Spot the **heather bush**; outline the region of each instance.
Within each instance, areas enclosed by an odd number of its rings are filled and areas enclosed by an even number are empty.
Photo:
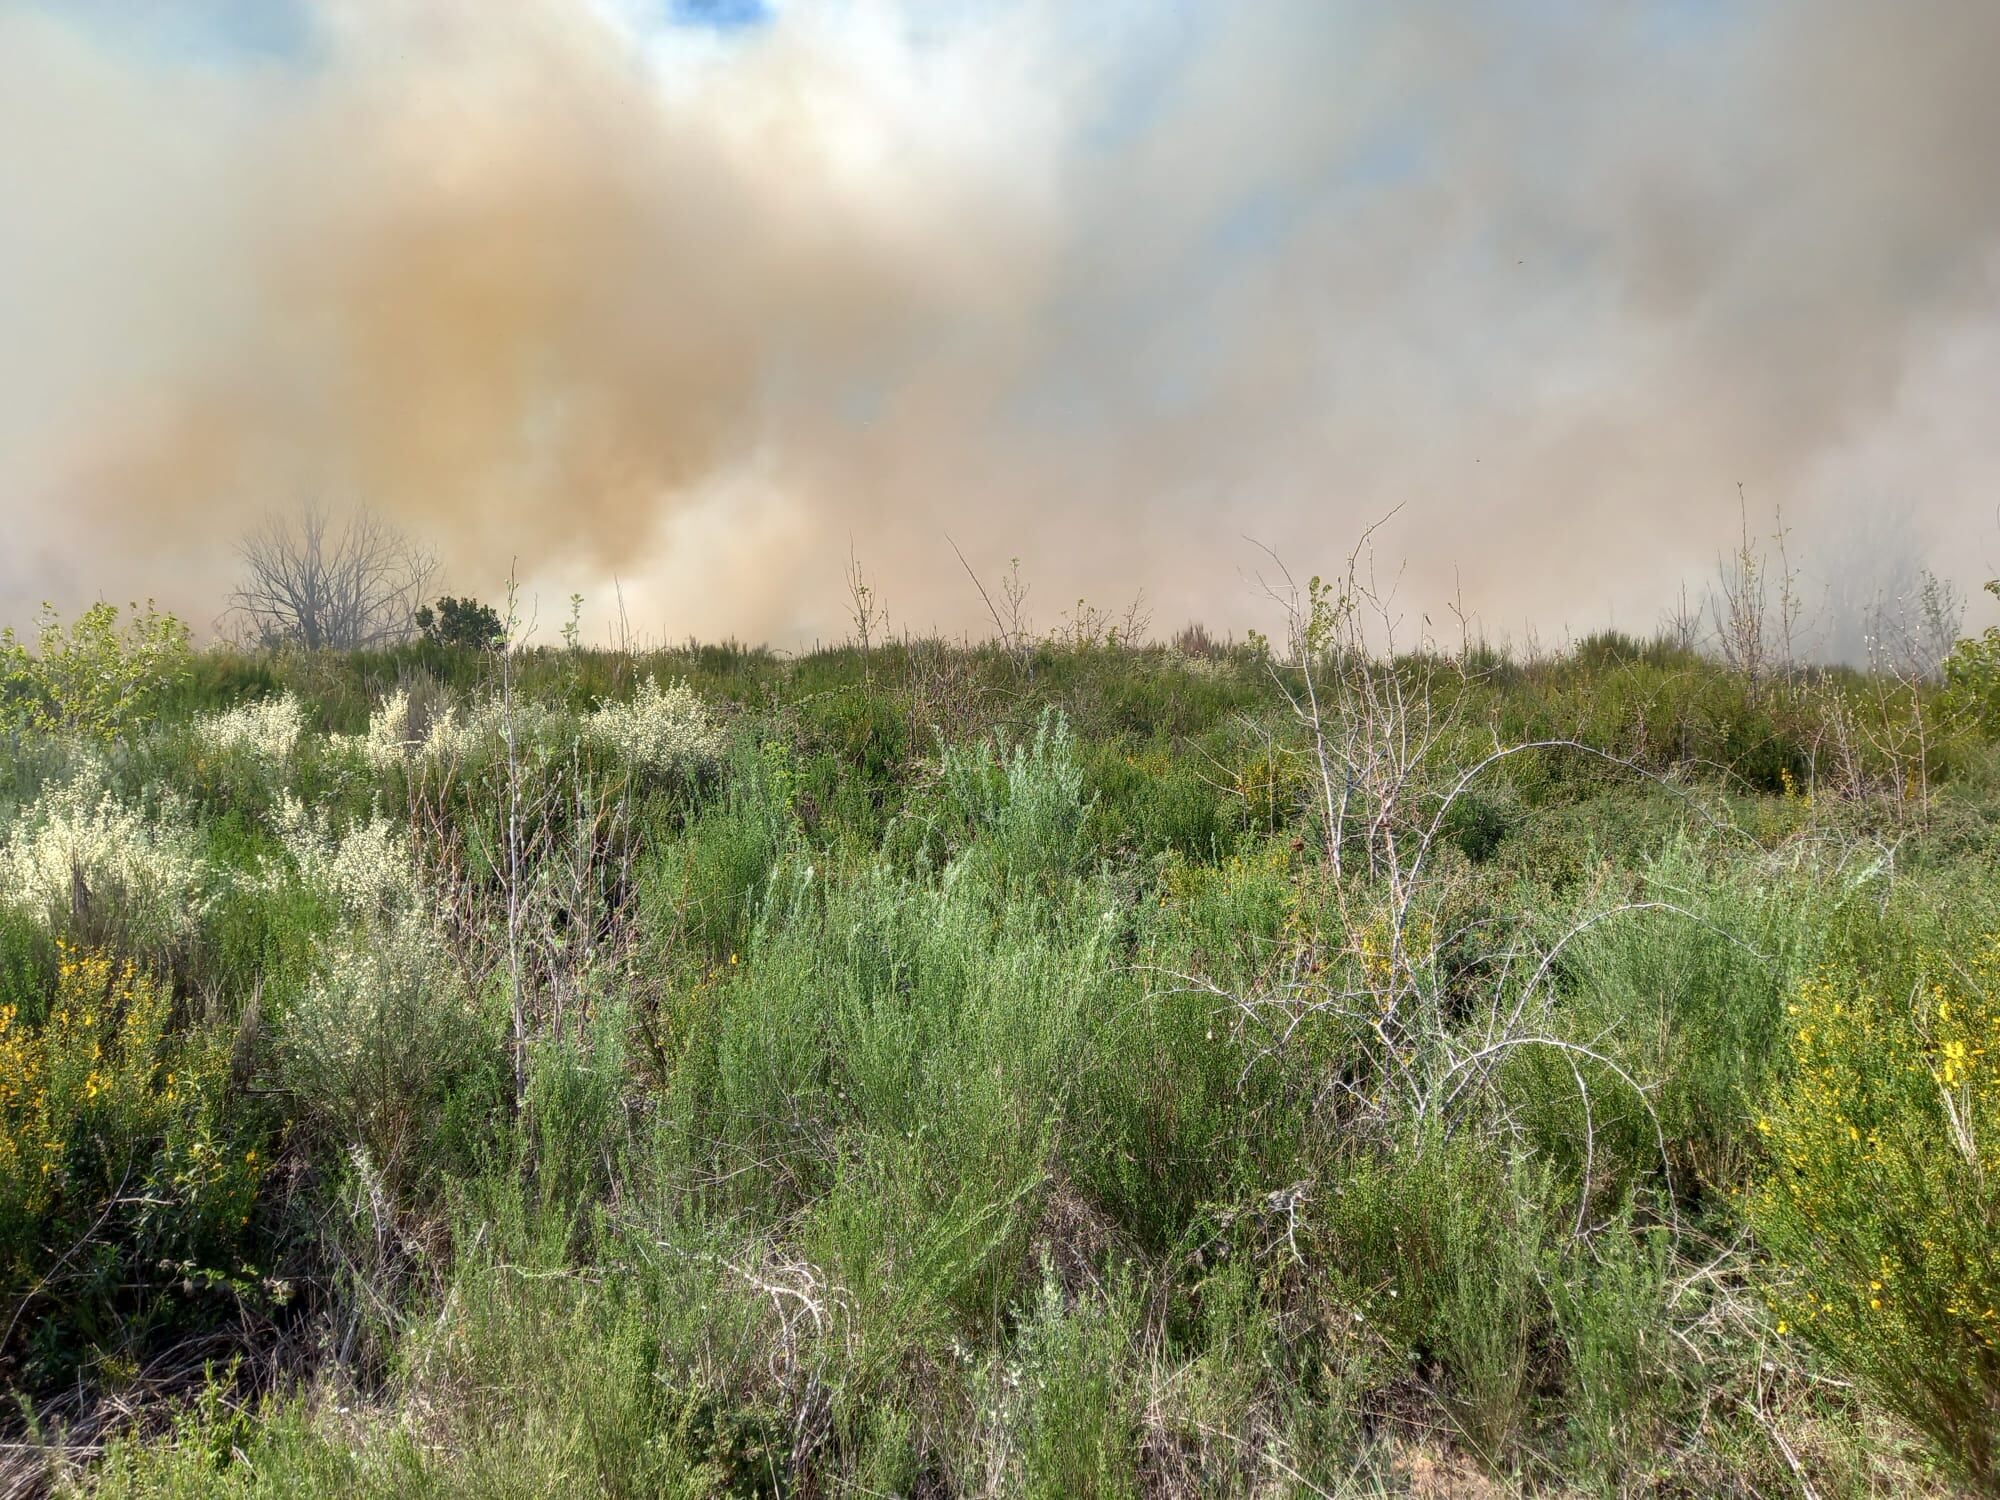
[[[720,731],[699,698],[680,680],[662,689],[656,678],[644,678],[630,702],[603,702],[585,719],[586,738],[615,754],[634,770],[652,773],[676,772],[689,776],[714,767],[723,749]]]
[[[400,765],[425,743],[429,727],[429,717],[420,715],[407,689],[399,688],[384,696],[370,711],[365,732],[345,739],[371,767],[383,772]]]
[[[509,708],[502,700],[484,692],[460,695],[430,688],[419,694],[400,686],[384,696],[371,710],[365,732],[342,741],[380,774],[402,769],[413,771],[455,771],[505,756],[510,726],[517,748],[531,757],[544,756],[571,722],[541,699],[523,699]]]
[[[458,1087],[501,1064],[501,1031],[454,971],[434,932],[418,918],[406,917],[367,926],[323,945],[313,972],[274,1029],[276,1064],[298,1117],[335,1150],[360,1149],[371,1167],[401,1189],[431,1178],[440,1165],[425,1154],[441,1137],[446,1107]]]
[[[299,800],[288,795],[281,800],[276,815],[277,830],[292,864],[286,878],[296,878],[345,923],[367,923],[380,918],[396,918],[414,910],[420,898],[420,884],[405,830],[378,816],[352,824],[336,834],[326,810],[309,811]]]

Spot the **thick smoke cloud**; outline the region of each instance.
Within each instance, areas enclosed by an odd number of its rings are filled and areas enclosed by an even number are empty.
[[[2000,566],[1989,392],[2000,387],[2000,97],[1982,71],[2000,51],[2000,7],[1837,0],[1519,7],[1272,0],[1208,7],[793,2],[761,26],[717,37],[599,0],[318,0],[295,54],[170,49],[46,5],[0,8],[0,507],[0,619],[40,599],[151,593],[206,620],[227,590],[230,541],[269,506],[366,501],[440,544],[454,585],[490,595],[512,565],[549,599],[583,587],[602,620],[614,574],[639,627],[796,640],[840,632],[840,569],[852,540],[902,624],[977,626],[981,609],[943,537],[987,568],[1019,555],[1045,620],[1078,595],[1113,604],[1145,585],[1161,620],[1249,618],[1246,532],[1321,567],[1371,518],[1403,506],[1382,537],[1413,615],[1457,588],[1495,632],[1652,626],[1664,601],[1734,536],[1739,482],[1764,528],[1779,504],[1830,599],[1860,597],[1928,564],[1970,585]]]

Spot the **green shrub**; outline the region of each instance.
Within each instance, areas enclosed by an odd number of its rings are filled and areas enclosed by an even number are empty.
[[[1636,1230],[1628,1212],[1613,1220],[1594,1240],[1589,1252],[1571,1263],[1551,1265],[1548,1279],[1554,1328],[1568,1363],[1564,1391],[1570,1442],[1581,1466],[1609,1488],[1634,1482],[1659,1455],[1680,1393],[1668,1306],[1675,1267],[1671,1232],[1663,1224]]]
[[[974,1381],[978,1428],[961,1483],[968,1494],[995,1487],[1036,1500],[1112,1500],[1139,1495],[1137,1459],[1138,1420],[1127,1385],[1132,1309],[1123,1299],[1070,1304],[1051,1273],[1024,1311],[1013,1341]]]
[[[1725,1193],[1742,1185],[1757,1154],[1752,1123],[1780,1058],[1787,982],[1819,933],[1838,919],[1843,902],[1861,893],[1802,870],[1776,878],[1730,867],[1723,850],[1678,840],[1641,868],[1630,894],[1637,906],[1623,911],[1607,900],[1597,909],[1613,913],[1575,933],[1544,986],[1561,989],[1557,1015],[1570,1038],[1612,1058],[1648,1092],[1645,1100],[1588,1061],[1581,1066],[1593,1092],[1596,1187],[1613,1201],[1644,1184],[1664,1189],[1660,1144],[1663,1135],[1675,1191],[1691,1203],[1705,1192]],[[1528,1113],[1536,1139],[1550,1159],[1581,1175],[1583,1125],[1570,1058],[1529,1047],[1514,1058],[1508,1080]]]
[[[1526,1164],[1506,1162],[1465,1139],[1429,1131],[1395,1151],[1353,1161],[1326,1206],[1326,1249],[1355,1305],[1405,1348],[1418,1375],[1436,1378],[1444,1405],[1467,1446],[1489,1467],[1505,1467],[1531,1424],[1535,1389],[1545,1373],[1536,1366],[1551,1314],[1542,1279],[1556,1243],[1558,1205],[1541,1177]]]
[[[438,599],[435,605],[419,605],[411,619],[426,641],[447,648],[487,651],[501,649],[506,643],[506,628],[497,610],[470,597],[462,598],[447,595]]]
[[[0,631],[0,731],[28,729],[106,740],[147,723],[162,697],[188,674],[191,658],[188,627],[171,614],[158,611],[149,600],[143,614],[136,602],[121,629],[118,606],[100,601],[65,628],[53,606],[44,604],[32,651],[9,627]]]
[[[1960,640],[1944,664],[1945,679],[1951,696],[1990,732],[2000,732],[2000,626],[1989,626],[1979,637]],[[2000,579],[1985,584],[1988,591],[2000,600]]]
[[[745,949],[792,837],[788,765],[778,756],[739,749],[725,793],[700,808],[682,836],[667,843],[637,874],[644,929],[651,935],[660,966],[676,964],[689,946],[714,962],[727,963]]]
[[[943,769],[944,794],[950,813],[973,838],[964,858],[967,867],[989,871],[995,890],[1004,895],[1053,895],[1081,869],[1088,849],[1087,825],[1092,803],[1084,794],[1084,773],[1076,757],[1074,737],[1064,716],[1051,709],[1043,713],[1031,742],[1009,746],[1001,742],[975,747],[956,747],[946,752]]]

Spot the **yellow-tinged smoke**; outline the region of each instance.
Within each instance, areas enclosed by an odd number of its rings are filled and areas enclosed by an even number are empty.
[[[151,593],[206,620],[228,588],[231,541],[267,507],[365,501],[440,545],[456,586],[490,596],[512,564],[551,598],[619,576],[642,628],[793,638],[840,631],[839,576],[851,537],[901,624],[977,625],[982,610],[942,537],[986,567],[1020,555],[1044,619],[1080,593],[1109,604],[1146,585],[1162,618],[1244,619],[1248,532],[1314,567],[1396,503],[1383,551],[1410,559],[1413,614],[1458,582],[1494,629],[1651,625],[1660,603],[1732,534],[1738,481],[1825,551],[1828,575],[1932,563],[1971,583],[1995,565],[1991,397],[1999,371],[2000,96],[1983,71],[2000,49],[2000,6],[1775,0],[1735,8],[1583,5],[1530,19],[1510,7],[1275,0],[1212,8],[794,1],[764,25],[721,38],[642,21],[604,0],[319,0],[300,57],[171,52],[50,4],[0,6],[0,506],[0,618],[40,599]]]

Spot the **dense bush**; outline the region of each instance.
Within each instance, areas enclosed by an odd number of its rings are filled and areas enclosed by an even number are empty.
[[[16,817],[0,850],[0,897],[30,912],[53,931],[69,932],[81,940],[114,941],[127,951],[156,959],[184,947],[196,934],[214,885],[232,876],[212,869],[203,857],[192,810],[177,792],[162,792],[153,811],[120,799],[97,764],[85,762],[64,781],[51,783]]]
[[[191,658],[187,625],[149,603],[143,612],[135,603],[121,627],[118,606],[99,602],[66,627],[53,607],[45,605],[33,645],[19,639],[11,626],[0,630],[0,729],[28,728],[59,734],[106,739],[147,722],[161,699],[187,674]]]
[[[1945,676],[1953,698],[1979,721],[1989,734],[2000,730],[2000,626],[1989,626],[1980,636],[1960,641],[1944,665]],[[1986,584],[1988,591],[2000,599],[2000,579]]]
[[[434,605],[422,605],[415,610],[411,620],[426,640],[442,647],[491,651],[506,645],[506,628],[496,609],[469,597],[461,598],[447,595],[438,599]]]
[[[1984,1492],[2000,1493],[2000,1189],[1992,1165],[2000,1156],[2000,936],[1985,936],[1954,950],[1923,949],[1901,964],[1871,972],[1850,958],[1802,980],[1789,1007],[1788,1077],[1757,1127],[1769,1144],[1772,1165],[1751,1198],[1752,1220],[1766,1246],[1792,1273],[1779,1292],[1780,1331],[1820,1348],[1839,1368],[1865,1379],[1878,1398],[1936,1440],[1939,1452]]]
[[[31,1329],[19,1356],[35,1380],[65,1375],[75,1365],[129,1357],[152,1320],[179,1317],[200,1323],[215,1314],[201,1305],[214,1283],[226,1288],[249,1273],[236,1258],[269,1157],[252,1114],[230,1097],[228,1041],[174,1031],[171,995],[129,961],[59,943],[55,989],[39,1017],[16,989],[0,1005],[0,1295],[16,1329]]]

